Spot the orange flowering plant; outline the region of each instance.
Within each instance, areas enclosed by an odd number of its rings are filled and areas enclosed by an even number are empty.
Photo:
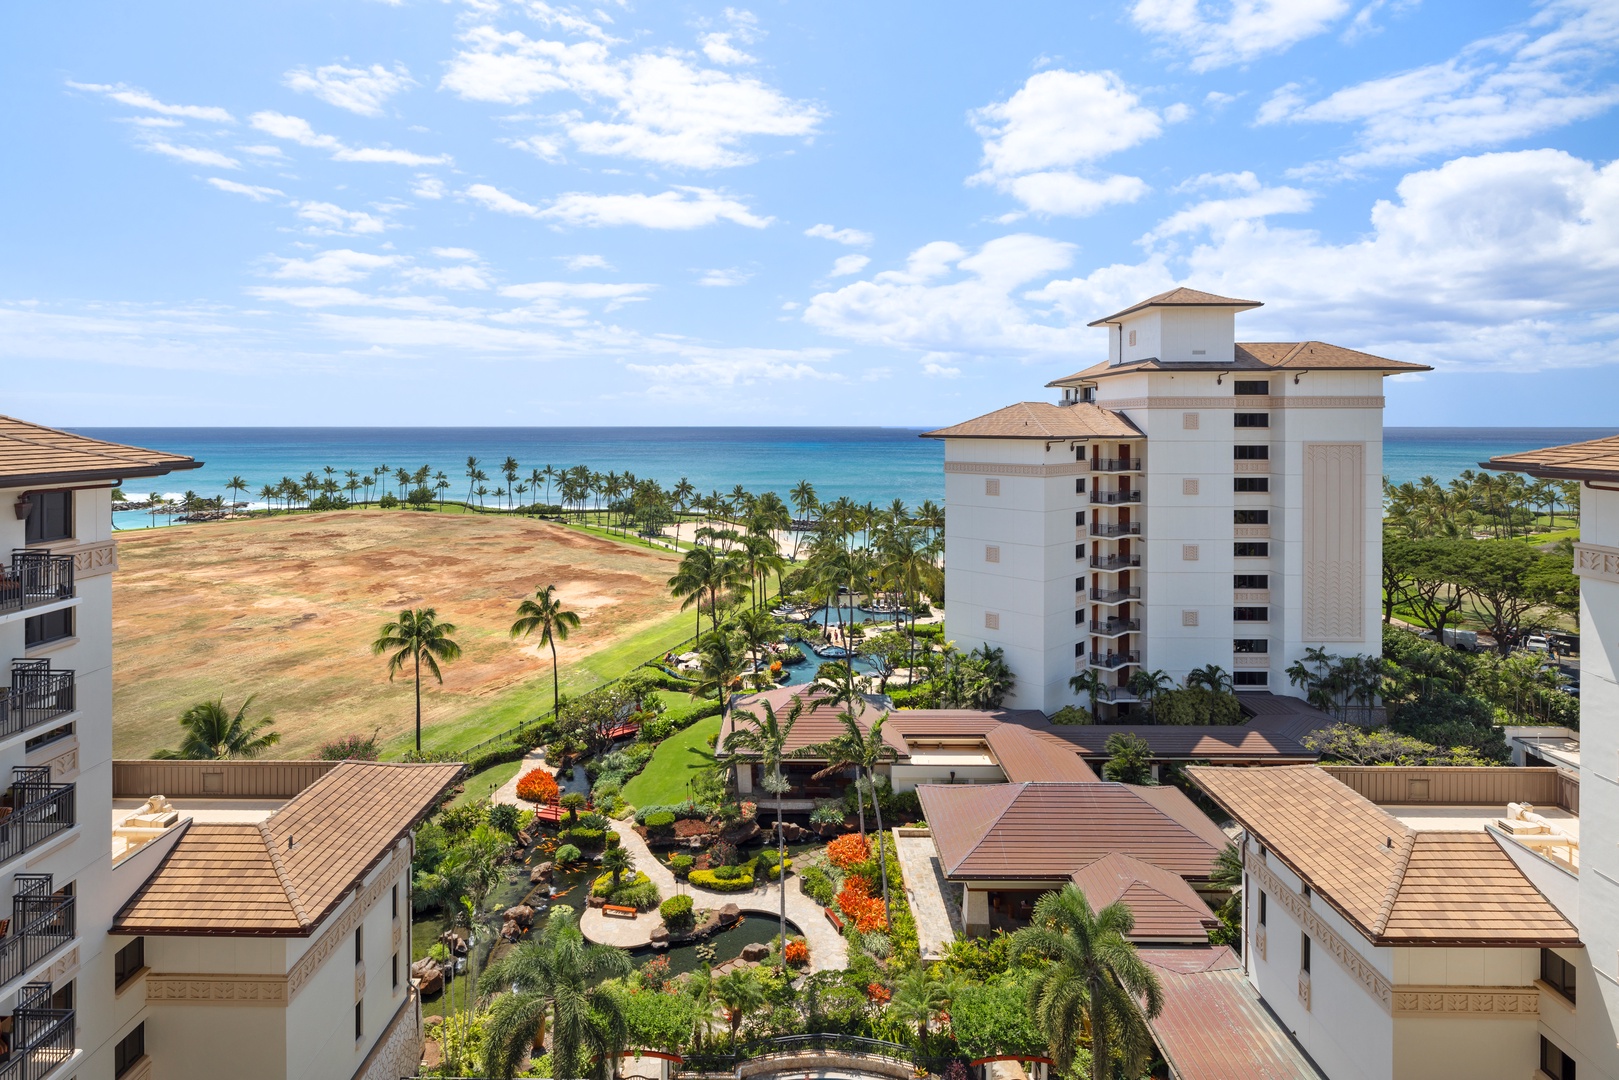
[[[888,926],[882,899],[871,896],[869,884],[862,878],[850,874],[835,901],[844,917],[853,921],[857,929],[863,933],[886,930]]]
[[[877,1004],[885,1004],[889,1002],[892,995],[890,990],[879,983],[874,982],[867,985],[867,993],[869,1000]]]
[[[870,848],[865,838],[857,833],[852,833],[834,838],[827,844],[827,855],[832,864],[840,869],[845,869],[868,860],[870,856]]]
[[[556,780],[550,772],[543,768],[536,768],[519,779],[516,789],[517,796],[526,801],[537,803],[556,803],[559,798],[559,788]]]
[[[790,940],[786,946],[785,951],[785,959],[788,964],[797,967],[807,964],[809,957],[809,950],[806,942],[802,940]]]

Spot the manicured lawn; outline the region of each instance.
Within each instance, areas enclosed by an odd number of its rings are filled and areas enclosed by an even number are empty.
[[[623,797],[635,806],[666,805],[684,802],[689,798],[689,783],[700,769],[712,761],[708,739],[718,734],[721,719],[717,716],[701,720],[666,740],[660,745],[645,769],[624,787]]]
[[[522,763],[519,760],[495,766],[466,779],[464,792],[453,800],[452,805],[458,806],[476,802],[486,799],[496,790],[515,776]]]

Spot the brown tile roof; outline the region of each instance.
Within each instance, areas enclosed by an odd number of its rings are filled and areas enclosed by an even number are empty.
[[[726,741],[735,727],[735,718],[738,712],[751,712],[762,718],[764,703],[768,702],[779,722],[784,723],[795,699],[801,696],[806,700],[804,710],[795,722],[786,744],[786,753],[797,754],[814,745],[834,740],[845,732],[839,716],[843,708],[811,694],[808,683],[791,687],[782,687],[739,698],[722,726],[716,745],[721,756],[725,756]],[[891,723],[884,723],[883,740],[899,756],[905,756],[905,747],[902,739]],[[856,714],[857,723],[867,732],[883,711],[868,703],[865,710]]]
[[[1193,766],[1186,773],[1252,835],[1375,944],[1574,945],[1579,940],[1576,931],[1523,876],[1497,842],[1486,833],[1419,833],[1315,765],[1252,769]]]
[[[1054,880],[1067,878],[1078,868],[1117,850],[1190,878],[1207,879],[1219,848],[1182,826],[1124,784],[1037,782],[990,785],[922,785],[916,788],[947,877],[953,878]]]
[[[250,935],[308,936],[382,859],[396,841],[415,828],[465,769],[461,764],[412,764],[344,762],[292,799],[259,825],[192,824],[159,866],[117,915],[113,932],[133,934]]]
[[[1142,432],[1124,416],[1091,404],[1081,403],[1061,406],[1045,402],[1021,402],[955,425],[922,433],[922,438],[962,438],[1041,439],[1118,438],[1142,438]]]
[[[1222,850],[1232,843],[1231,839],[1209,815],[1196,805],[1182,790],[1170,784],[1140,786],[1130,785],[1130,789],[1152,804],[1169,817],[1217,848]]]
[[[1142,940],[1206,942],[1206,931],[1219,923],[1209,907],[1182,877],[1134,857],[1115,852],[1076,870],[1070,878],[1084,895],[1094,913],[1117,901],[1125,902],[1136,919],[1131,939]]]
[[[0,485],[8,487],[30,487],[64,483],[156,476],[199,467],[202,463],[186,456],[102,441],[0,415]]]
[[[1009,782],[1057,781],[1062,782],[1097,782],[1100,778],[1069,745],[1053,737],[1013,724],[997,724],[984,737]]]
[[[1542,478],[1583,480],[1612,480],[1619,477],[1619,435],[1594,440],[1494,457],[1480,464],[1487,469],[1520,472]]]
[[[1427,365],[1393,360],[1317,341],[1284,343],[1236,343],[1233,361],[1227,362],[1200,361],[1190,362],[1166,362],[1155,358],[1120,364],[1103,362],[1045,384],[1051,387],[1063,387],[1104,377],[1148,371],[1229,371],[1312,370],[1375,370],[1390,373],[1433,370]]]
[[[1092,327],[1104,326],[1125,316],[1152,307],[1231,307],[1247,309],[1263,306],[1263,302],[1225,297],[1210,293],[1183,287],[1179,287],[1156,295],[1113,314],[1087,324]]]
[[[1046,729],[1050,734],[1067,742],[1088,758],[1099,759],[1111,756],[1104,748],[1108,738],[1117,733],[1134,734],[1146,740],[1155,759],[1233,763],[1314,762],[1319,756],[1288,736],[1247,726],[1115,725],[1049,725]]]

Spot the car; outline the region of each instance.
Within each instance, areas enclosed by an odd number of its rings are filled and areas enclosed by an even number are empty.
[[[1550,644],[1547,638],[1542,635],[1531,635],[1525,639],[1524,646],[1527,650],[1538,652],[1550,652]]]

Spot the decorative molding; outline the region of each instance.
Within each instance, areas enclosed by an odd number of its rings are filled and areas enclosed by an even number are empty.
[[[1144,397],[1098,400],[1096,404],[1108,410],[1139,409],[1180,409],[1203,408],[1243,410],[1300,408],[1369,409],[1383,409],[1385,402],[1384,396],[1234,396],[1228,397]]]
[[[79,747],[75,738],[70,746],[58,748],[60,752],[46,760],[36,763],[38,767],[49,767],[52,771],[52,781],[59,782],[69,780],[76,776],[79,770]]]
[[[1087,540],[1088,526],[1076,526],[1075,531],[1075,540]]]
[[[984,549],[984,562],[989,563],[996,564],[1000,563],[1001,550],[999,545],[986,545]]]
[[[424,1036],[417,993],[412,987],[388,1026],[379,1037],[364,1061],[354,1075],[353,1080],[396,1080],[400,1077],[414,1075],[419,1071],[424,1045]]]
[[[1311,909],[1307,900],[1276,876],[1263,861],[1249,863],[1249,869],[1266,893],[1282,907],[1286,913],[1308,933],[1314,945],[1330,956],[1377,1001],[1387,1010],[1392,1008],[1393,985],[1354,949],[1342,936]]]
[[[54,547],[50,548],[52,555],[71,555],[75,561],[75,578],[82,578],[109,574],[118,569],[117,540],[106,540],[67,547]]]
[[[996,612],[985,612],[984,617],[984,625],[986,629],[999,631],[1000,627],[1000,615]]]
[[[1200,546],[1196,544],[1183,544],[1181,547],[1181,557],[1183,561],[1198,561],[1200,557]]]
[[[171,1003],[285,1007],[289,1000],[288,978],[280,976],[257,974],[251,975],[167,973],[149,972],[146,976],[146,1004],[151,1005]]]
[[[1271,534],[1269,525],[1236,525],[1234,529],[1234,539],[1269,539]]]
[[[1303,448],[1304,511],[1303,612],[1304,639],[1311,642],[1361,641],[1365,633],[1365,443],[1306,443]]]
[[[1039,465],[962,461],[945,461],[944,466],[945,473],[969,474],[974,475],[1032,477],[1041,478],[1086,475],[1090,472],[1088,462],[1082,460],[1044,465]],[[1070,440],[1052,440],[1057,442]]]
[[[74,946],[58,958],[52,965],[47,977],[53,985],[63,981],[77,974],[79,966],[79,952],[78,947]]]
[[[1263,961],[1267,959],[1267,929],[1263,924],[1255,930],[1255,948],[1259,959]]]
[[[399,867],[400,849],[407,841],[402,840],[379,867],[375,880],[359,894],[338,919],[314,941],[293,967],[287,978],[289,997],[296,995],[362,921],[366,913],[387,894],[401,872]]]
[[[1243,653],[1245,654],[1233,654],[1233,665],[1235,669],[1268,669],[1270,665],[1269,654]]]
[[[1443,1017],[1515,1019],[1537,1020],[1539,1016],[1540,991],[1533,987],[1438,986],[1402,985],[1394,987],[1392,1012],[1395,1018],[1426,1018]]]
[[[1311,976],[1309,971],[1301,969],[1298,974],[1298,981],[1297,985],[1299,1001],[1307,1012],[1311,1010]]]
[[[1270,589],[1261,589],[1259,590],[1235,590],[1234,595],[1234,603],[1257,603],[1268,604],[1270,600]]]
[[[1197,496],[1200,492],[1200,480],[1197,478],[1182,478],[1182,492],[1183,496]]]
[[[1619,583],[1619,549],[1594,544],[1574,543],[1574,573],[1579,576],[1593,579]]]
[[[1195,627],[1199,626],[1199,610],[1182,610],[1181,615],[1181,625],[1184,627]]]
[[[394,916],[392,920],[392,930],[391,941],[393,949],[396,951],[400,948],[403,938],[402,920],[398,916]]]
[[[1238,474],[1269,474],[1271,470],[1269,460],[1235,460],[1233,464],[1233,471]]]
[[[1182,412],[1182,430],[1200,430],[1200,414],[1197,412]]]
[[[1001,496],[1000,480],[997,478],[985,478],[985,495],[988,497],[997,497]]]

